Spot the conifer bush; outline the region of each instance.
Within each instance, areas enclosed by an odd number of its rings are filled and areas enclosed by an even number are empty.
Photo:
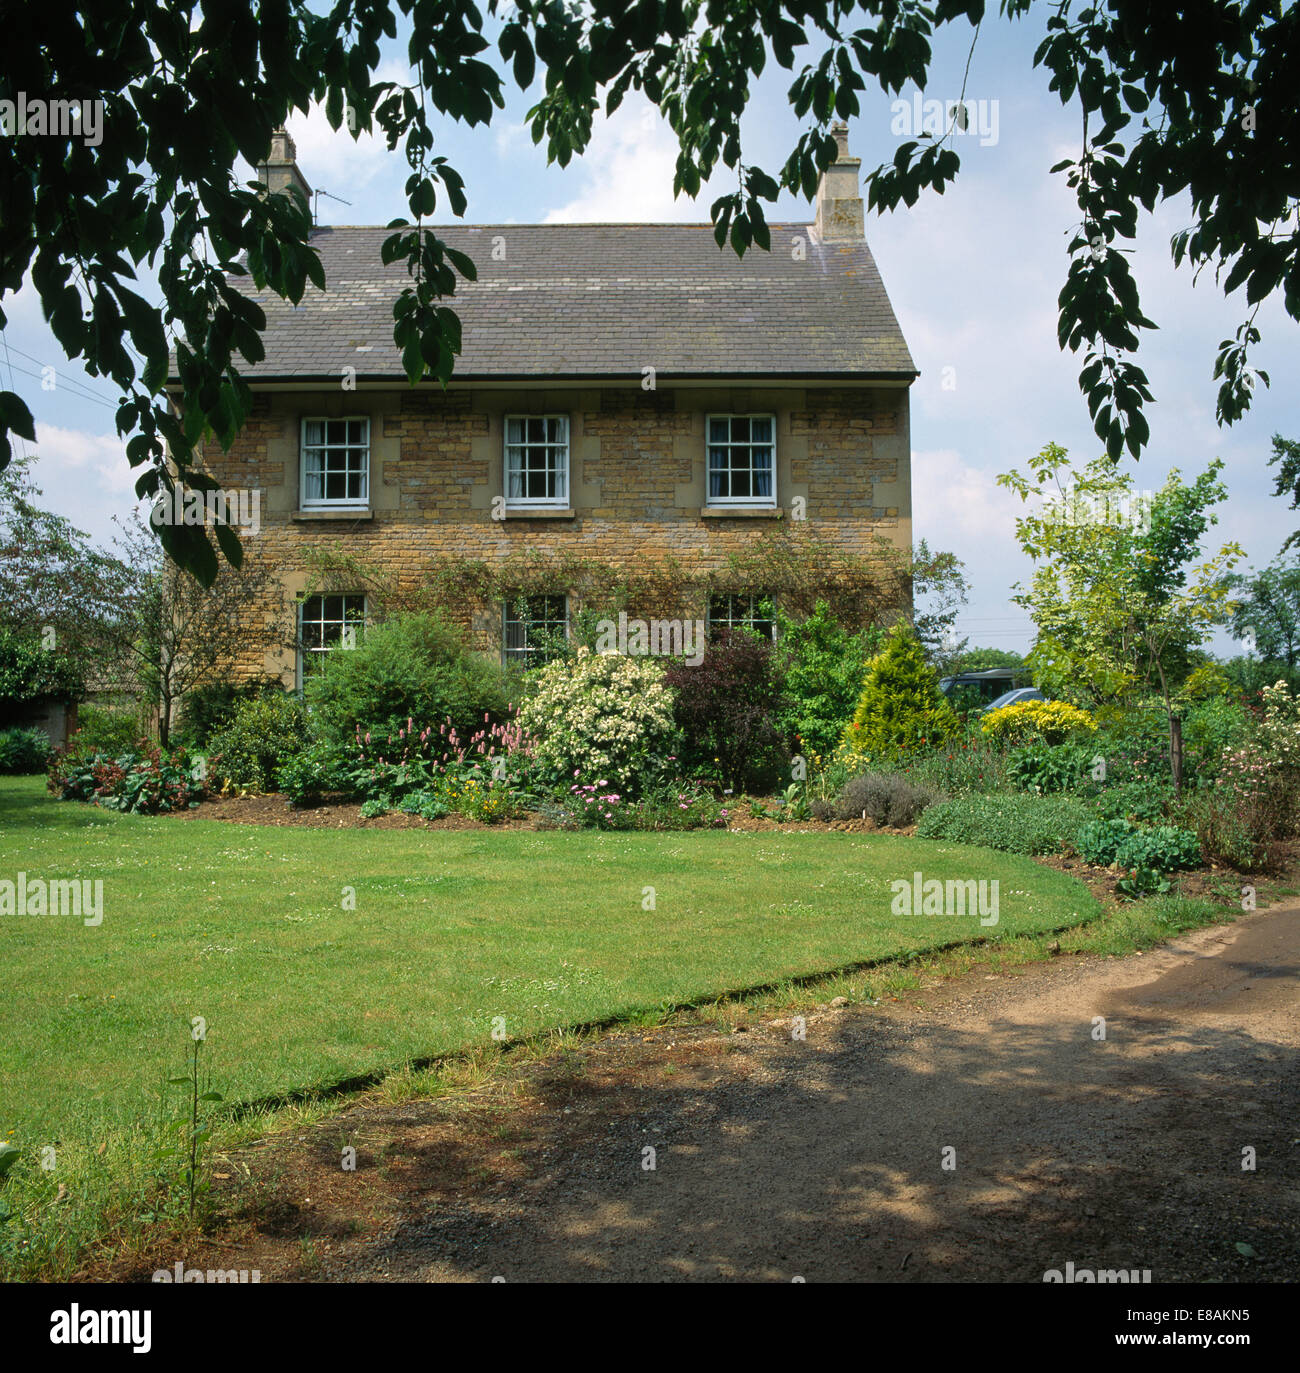
[[[853,720],[844,734],[844,748],[851,757],[871,757],[923,750],[939,743],[959,730],[959,720],[939,689],[938,681],[911,626],[902,621],[890,631],[883,651],[870,661]]]

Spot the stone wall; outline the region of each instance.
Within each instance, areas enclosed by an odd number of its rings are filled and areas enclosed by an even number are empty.
[[[295,598],[311,581],[304,555],[312,548],[346,554],[384,576],[415,584],[430,559],[449,556],[492,563],[524,550],[567,553],[639,570],[670,555],[692,570],[717,570],[763,532],[803,516],[808,533],[856,555],[870,555],[878,536],[905,550],[911,543],[910,454],[906,387],[664,387],[657,389],[575,387],[548,389],[483,388],[259,393],[252,417],[228,454],[211,444],[204,456],[206,466],[226,487],[260,492],[261,532],[247,538],[278,573],[281,599],[266,606],[267,617],[284,626],[286,649],[231,665],[236,679],[271,672],[295,681]],[[775,510],[706,511],[706,416],[710,413],[769,413],[775,415],[777,486]],[[327,515],[299,509],[300,422],[307,417],[367,416],[371,423],[370,501],[366,510]],[[564,413],[570,418],[570,502],[567,511],[497,517],[504,489],[504,419],[518,413]],[[486,647],[499,648],[499,608],[484,606],[471,618]]]

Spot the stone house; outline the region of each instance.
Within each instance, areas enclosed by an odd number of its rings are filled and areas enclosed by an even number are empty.
[[[320,227],[314,234],[329,290],[309,290],[297,308],[266,292],[256,296],[267,315],[264,362],[243,371],[255,395],[254,414],[228,454],[210,444],[204,463],[225,487],[259,494],[260,528],[245,544],[272,567],[283,598],[266,611],[284,630],[285,648],[235,665],[236,678],[268,673],[295,685],[318,655],[349,641],[349,624],[374,613],[364,586],[337,572],[320,582],[320,557],[350,560],[391,578],[417,581],[429,560],[501,567],[520,557],[586,559],[629,571],[665,563],[696,573],[719,569],[768,533],[804,534],[866,557],[881,539],[903,551],[911,546],[909,388],[917,373],[865,237],[858,169],[839,128],[840,158],[821,179],[813,224],[772,224],[770,252],[719,250],[710,225],[655,224],[451,225],[437,232],[476,262],[478,281],[462,284],[451,303],[463,322],[463,347],[451,385],[408,385],[391,337],[393,301],[405,280],[405,264],[381,265],[382,227]],[[527,659],[541,630],[565,630],[582,602],[577,587],[549,586],[544,594],[497,594],[468,605],[463,616],[483,648]],[[698,593],[686,612],[717,625],[758,622],[765,586],[732,587],[718,594]],[[274,191],[293,181],[310,194],[288,134],[279,133],[260,177]]]

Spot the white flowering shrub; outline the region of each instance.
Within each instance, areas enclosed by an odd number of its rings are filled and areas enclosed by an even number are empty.
[[[1292,696],[1284,681],[1280,680],[1273,686],[1262,690],[1263,716],[1259,731],[1263,754],[1271,764],[1289,770],[1300,770],[1300,699]]]
[[[533,756],[535,766],[558,783],[572,784],[576,778],[635,792],[659,770],[664,756],[672,753],[675,734],[672,690],[663,683],[663,664],[652,658],[637,658],[616,654],[594,654],[583,648],[574,659],[555,660],[538,671],[537,691],[522,704],[517,721],[525,733],[539,740]]]

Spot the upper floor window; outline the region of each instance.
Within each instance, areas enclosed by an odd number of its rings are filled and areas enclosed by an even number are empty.
[[[528,667],[541,665],[553,650],[556,641],[568,638],[568,605],[566,595],[520,596],[506,603],[504,617],[504,653],[507,661],[519,662]]]
[[[356,646],[358,631],[364,626],[366,614],[366,597],[361,594],[322,594],[308,597],[301,602],[299,608],[299,683],[320,668],[327,654],[338,649],[350,649]]]
[[[369,497],[370,420],[363,418],[305,418],[302,425],[301,478],[301,498],[303,507],[355,506],[367,505]]]
[[[740,593],[711,595],[708,605],[708,634],[711,641],[723,630],[747,630],[762,637],[773,638],[775,629],[770,600],[766,595],[759,593]]]
[[[569,499],[569,421],[566,415],[544,415],[540,416],[507,416],[505,422],[505,457],[507,506],[567,506]]]
[[[776,506],[774,417],[770,415],[710,415],[707,420],[708,432],[708,502],[714,505],[751,505]]]

